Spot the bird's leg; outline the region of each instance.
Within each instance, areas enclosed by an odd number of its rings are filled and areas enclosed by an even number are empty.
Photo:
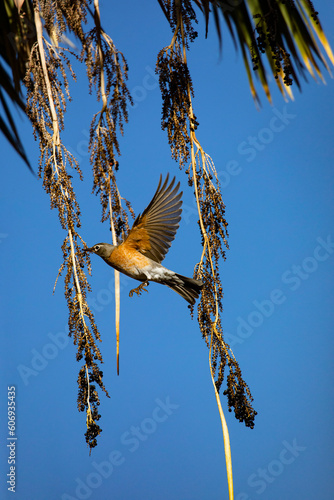
[[[146,281],[142,283],[137,287],[129,292],[129,296],[132,297],[134,292],[135,293],[139,296],[140,294],[141,296],[142,291],[148,292],[148,290],[144,287],[146,287],[150,284],[149,283],[146,279]]]

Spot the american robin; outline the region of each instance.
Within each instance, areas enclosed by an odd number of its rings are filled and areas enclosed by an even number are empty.
[[[160,175],[159,185],[151,201],[143,213],[138,215],[128,235],[120,245],[114,245],[106,243],[99,243],[85,250],[100,256],[108,265],[130,277],[143,282],[143,283],[129,292],[131,297],[135,291],[139,296],[143,290],[147,291],[145,287],[152,281],[166,285],[179,294],[193,306],[203,285],[202,281],[197,280],[180,275],[160,265],[175,237],[181,217],[182,192],[178,193],[180,182],[173,188],[175,181],[175,176],[168,186],[169,174],[168,174],[162,186],[162,176]]]

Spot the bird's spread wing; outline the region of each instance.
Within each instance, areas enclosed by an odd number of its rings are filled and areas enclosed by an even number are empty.
[[[123,245],[135,249],[144,255],[159,263],[163,260],[175,236],[181,218],[182,192],[178,193],[180,182],[174,188],[175,176],[168,186],[169,175],[168,174],[162,186],[162,176],[160,175],[159,185],[153,198],[145,210],[136,219]]]

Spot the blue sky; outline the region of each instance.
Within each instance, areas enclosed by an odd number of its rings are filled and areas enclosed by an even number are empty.
[[[294,85],[295,102],[285,103],[274,88],[274,106],[270,106],[259,89],[263,107],[257,112],[251,97],[240,53],[236,53],[228,33],[224,29],[222,58],[218,53],[218,44],[213,27],[207,41],[200,21],[198,38],[191,48],[189,62],[195,89],[194,107],[199,122],[198,137],[206,152],[212,156],[221,182],[230,234],[227,260],[221,264],[224,298],[223,328],[254,397],[254,405],[258,413],[253,431],[246,428],[227,412],[226,399],[221,397],[230,432],[236,500],[331,499],[333,490],[333,308],[334,232],[333,121],[334,81],[326,74],[327,86],[310,80],[300,94]],[[7,423],[7,386],[15,385],[17,410],[17,500],[88,499],[216,500],[228,497],[221,427],[209,373],[208,352],[195,320],[191,320],[185,302],[168,288],[151,283],[148,294],[129,299],[128,293],[135,283],[122,277],[121,313],[120,377],[116,373],[113,291],[113,271],[97,257],[92,256],[91,302],[101,334],[104,380],[112,398],[101,397],[102,433],[90,457],[84,439],[85,415],[76,410],[78,364],[75,360],[75,348],[67,335],[67,312],[61,280],[53,296],[52,290],[62,258],[61,245],[65,235],[41,185],[0,136],[2,159],[1,205],[4,216],[0,227],[2,360],[1,365],[1,498],[11,498],[4,483],[8,472]],[[169,172],[180,180],[184,194],[183,217],[177,236],[163,264],[171,269],[189,276],[200,257],[201,247],[193,198],[185,175],[171,158],[166,137],[160,126],[161,100],[154,70],[158,50],[169,43],[171,36],[157,2],[132,3],[113,6],[101,1],[103,25],[127,59],[130,70],[129,87],[135,103],[120,143],[122,153],[118,181],[121,192],[131,202],[136,214],[144,209],[155,191],[160,174]],[[86,142],[90,121],[100,105],[88,94],[85,73],[80,69],[78,82],[71,85],[73,102],[69,104],[63,141],[77,157],[84,174],[84,183],[73,177],[82,213],[81,235],[88,245],[111,239],[107,223],[101,225],[99,199],[91,195],[92,179]],[[18,118],[22,138],[35,172],[38,164],[38,148],[26,119]],[[334,47],[334,8],[330,3],[316,4],[329,41]]]

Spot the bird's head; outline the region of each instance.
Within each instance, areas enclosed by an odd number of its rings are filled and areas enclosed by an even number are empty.
[[[94,247],[88,248],[87,247],[84,251],[94,253],[105,259],[107,259],[115,248],[117,248],[115,246],[107,243],[98,243],[93,246]]]

